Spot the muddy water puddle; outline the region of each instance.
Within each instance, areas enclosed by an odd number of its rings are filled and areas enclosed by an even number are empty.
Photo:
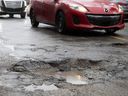
[[[68,72],[59,72],[52,74],[52,76],[58,79],[63,79],[68,83],[75,85],[79,85],[88,84],[88,79],[82,76],[81,77],[81,73],[77,71],[70,71]]]
[[[35,74],[39,76],[42,76],[51,77],[55,78],[62,82],[69,83],[75,85],[81,85],[88,84],[88,79],[83,76],[82,75],[80,71],[66,71],[60,72],[62,71],[57,72],[59,71],[52,69],[48,69],[50,70],[45,71],[47,70],[38,70],[34,71],[34,75]]]
[[[82,76],[81,72],[77,71],[65,71],[61,72],[60,70],[59,72],[56,70],[51,68],[46,70],[42,69],[33,71],[33,74],[37,75],[41,77],[43,76],[56,78],[57,79],[60,81],[68,83],[75,85],[79,85],[88,84],[88,79],[83,76]],[[53,81],[54,83],[54,80]]]

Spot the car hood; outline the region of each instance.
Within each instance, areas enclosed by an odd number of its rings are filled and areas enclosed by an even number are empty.
[[[103,0],[105,1],[101,0],[89,0],[81,1],[83,0],[77,1],[75,1],[73,0],[72,3],[81,5],[85,7],[89,10],[89,12],[97,14],[104,14],[102,13],[109,14],[116,14],[117,13],[118,15],[119,11],[117,4],[111,3],[113,2],[109,2],[106,0],[107,1]],[[107,11],[109,12],[105,12],[105,9],[109,10]]]

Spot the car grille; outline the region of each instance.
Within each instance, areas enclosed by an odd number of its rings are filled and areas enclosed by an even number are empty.
[[[128,13],[128,9],[124,9],[124,11],[123,9],[124,13]]]
[[[19,13],[24,11],[24,8],[15,8],[17,9],[9,8],[1,7],[2,10],[8,13]]]
[[[7,8],[21,8],[22,6],[21,2],[22,3],[21,1],[5,1],[5,4]]]
[[[88,15],[87,16],[87,17],[90,23],[94,25],[101,26],[112,26],[118,24],[121,18],[121,15],[94,15],[90,14]]]

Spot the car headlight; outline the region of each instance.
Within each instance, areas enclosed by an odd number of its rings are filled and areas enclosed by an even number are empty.
[[[118,5],[119,12],[123,12],[123,7],[120,5]]]
[[[69,4],[69,6],[71,9],[76,10],[82,12],[88,12],[88,10],[84,7],[80,5],[76,4]]]

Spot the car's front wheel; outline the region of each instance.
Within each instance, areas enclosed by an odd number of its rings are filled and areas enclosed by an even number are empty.
[[[61,33],[66,33],[67,32],[66,21],[65,16],[63,12],[59,12],[56,17],[56,27],[58,32]]]
[[[20,14],[21,18],[25,18],[26,17],[26,13],[22,13]]]
[[[39,23],[36,19],[36,17],[33,10],[31,10],[30,13],[30,18],[32,27],[38,27]]]
[[[107,29],[104,31],[108,34],[113,34],[118,30],[114,29]]]

